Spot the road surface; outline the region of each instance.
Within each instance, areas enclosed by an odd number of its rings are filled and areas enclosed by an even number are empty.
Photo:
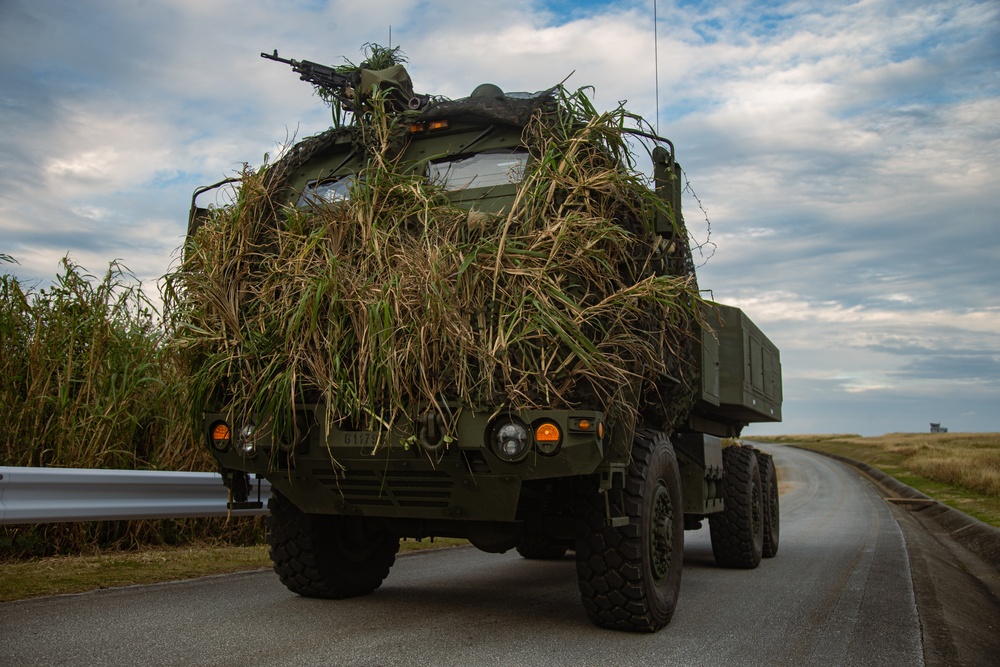
[[[289,593],[270,570],[0,604],[0,665],[545,665],[871,665],[911,667],[925,663],[906,542],[890,508],[864,480],[844,465],[811,453],[780,446],[764,446],[775,455],[781,483],[781,538],[779,554],[752,571],[718,569],[714,564],[707,527],[686,533],[685,563],[679,607],[670,626],[651,636],[601,630],[588,623],[580,604],[572,555],[555,562],[522,560],[516,554],[490,555],[465,547],[400,556],[384,585],[371,596],[343,601],[310,600]]]

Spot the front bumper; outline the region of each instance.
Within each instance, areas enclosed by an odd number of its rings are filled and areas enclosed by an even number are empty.
[[[595,411],[527,411],[497,416],[464,411],[454,419],[452,440],[433,449],[421,443],[418,434],[402,430],[379,432],[343,430],[327,423],[322,406],[307,406],[297,416],[298,440],[290,445],[276,444],[267,427],[257,429],[250,440],[242,441],[235,435],[226,448],[212,443],[213,427],[224,422],[234,435],[243,428],[224,413],[206,414],[204,421],[204,437],[221,467],[265,476],[277,490],[305,512],[429,520],[517,521],[523,481],[589,475],[603,463],[610,435],[597,428],[604,416]],[[558,425],[562,435],[557,449],[530,441],[527,453],[516,463],[502,459],[489,444],[495,421],[512,416],[529,426],[545,421]]]

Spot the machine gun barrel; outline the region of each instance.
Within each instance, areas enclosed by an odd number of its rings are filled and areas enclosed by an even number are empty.
[[[306,81],[322,88],[341,101],[348,105],[353,105],[353,90],[357,83],[356,78],[339,73],[332,67],[306,60],[285,59],[280,57],[276,48],[272,54],[262,52],[260,57],[289,65],[299,75],[301,80]]]
[[[293,59],[289,59],[281,58],[278,54],[277,48],[275,49],[272,54],[270,54],[263,52],[260,54],[262,58],[268,59],[287,64],[291,65],[293,68],[299,65],[299,61]]]

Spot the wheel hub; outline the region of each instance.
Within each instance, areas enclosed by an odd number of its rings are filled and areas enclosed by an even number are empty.
[[[649,558],[653,577],[657,585],[662,585],[669,574],[673,548],[673,509],[668,489],[661,479],[653,491],[649,521],[650,547]]]

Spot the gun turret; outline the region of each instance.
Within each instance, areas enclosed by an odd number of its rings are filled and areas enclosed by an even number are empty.
[[[280,58],[276,49],[270,54],[262,52],[260,57],[290,65],[294,71],[300,75],[300,79],[316,85],[344,104],[347,110],[353,110],[355,90],[360,81],[360,73],[356,71],[345,74],[339,73],[335,68],[306,60],[299,61],[292,59]]]

